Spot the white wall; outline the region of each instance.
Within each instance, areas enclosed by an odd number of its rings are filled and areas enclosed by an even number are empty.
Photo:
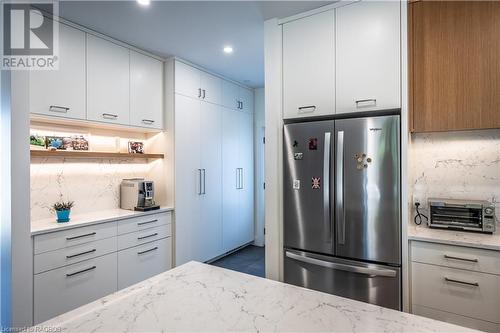
[[[259,88],[254,90],[254,152],[255,156],[254,160],[255,182],[255,194],[254,198],[255,204],[255,239],[254,244],[258,246],[264,246],[265,210],[264,190],[263,185],[265,181],[264,173],[265,169],[264,165],[265,161],[264,155],[265,151],[263,141],[265,125],[265,107],[264,88]]]

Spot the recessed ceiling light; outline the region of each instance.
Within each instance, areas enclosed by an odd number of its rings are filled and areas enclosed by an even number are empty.
[[[233,48],[230,46],[225,46],[223,49],[224,53],[229,54],[233,53]]]
[[[138,4],[142,6],[149,6],[151,1],[149,0],[137,0]]]

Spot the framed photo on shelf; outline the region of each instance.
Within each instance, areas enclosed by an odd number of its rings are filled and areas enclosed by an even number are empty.
[[[134,154],[144,154],[144,146],[143,142],[137,142],[129,141],[128,144],[128,152]]]

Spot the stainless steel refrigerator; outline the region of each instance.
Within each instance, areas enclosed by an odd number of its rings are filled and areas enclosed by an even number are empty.
[[[399,310],[401,309],[401,275],[400,122],[398,115],[318,121],[287,124],[284,129],[284,280],[288,283]]]

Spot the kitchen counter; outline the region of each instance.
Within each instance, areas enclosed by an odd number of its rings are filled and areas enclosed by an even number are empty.
[[[493,234],[487,234],[468,232],[437,229],[432,229],[426,226],[418,226],[414,224],[409,224],[408,229],[408,239],[422,241],[446,244],[494,250],[500,251],[500,227],[497,223],[497,231]]]
[[[67,313],[39,325],[62,332],[128,332],[193,331],[298,331],[391,332],[474,332],[469,329],[421,317],[286,284],[196,262],[190,262],[131,287]]]
[[[56,217],[48,218],[40,220],[35,220],[31,222],[31,236],[35,235],[58,231],[82,226],[95,224],[124,219],[140,216],[144,216],[163,212],[172,211],[173,207],[160,207],[160,209],[146,212],[142,212],[120,209],[119,208],[115,209],[96,211],[84,214],[72,214],[70,222],[64,223],[56,223]]]

